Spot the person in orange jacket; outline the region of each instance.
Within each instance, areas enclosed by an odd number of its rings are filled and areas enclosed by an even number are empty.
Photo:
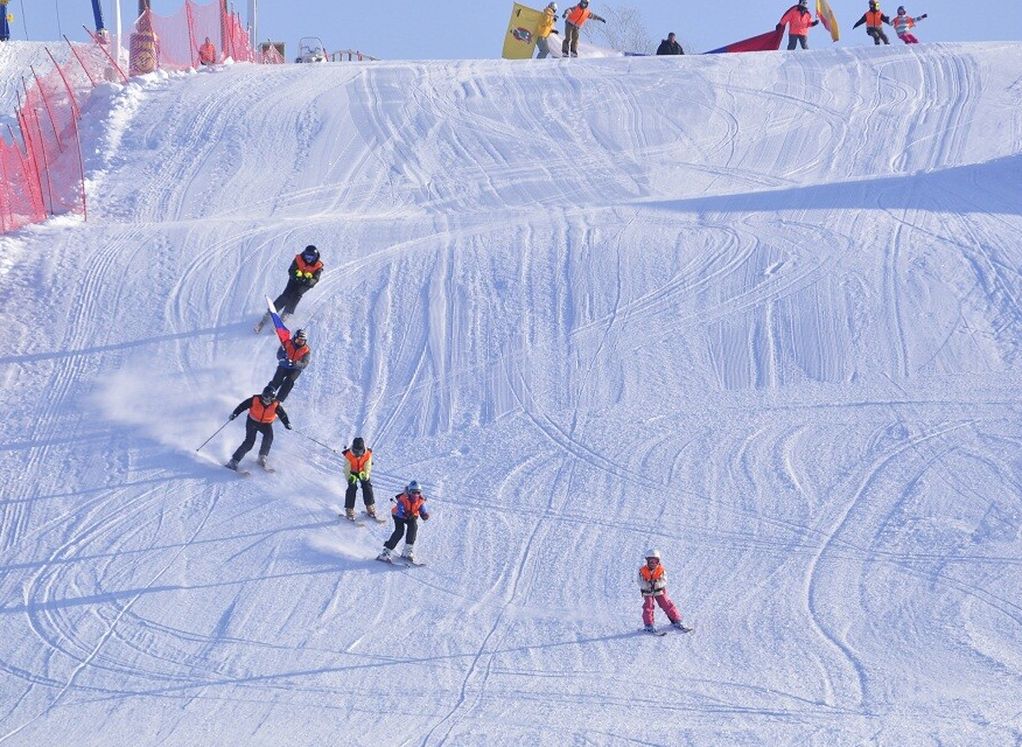
[[[208,36],[207,36],[199,49],[199,60],[202,65],[207,66],[215,64],[216,60],[216,51],[215,47]]]
[[[801,45],[802,49],[807,49],[807,39],[808,29],[819,24],[818,20],[812,20],[812,15],[808,7],[808,0],[799,0],[798,4],[788,9],[781,18],[776,28],[779,32],[787,24],[789,31],[788,51],[795,50],[797,45]]]
[[[383,551],[377,556],[377,560],[392,563],[392,553],[403,536],[406,542],[400,557],[414,564],[414,545],[417,535],[418,517],[428,522],[430,515],[424,505],[426,499],[418,482],[413,480],[406,486],[405,490],[393,499],[395,505],[392,509],[392,516],[395,528],[391,536],[384,544]]]
[[[347,519],[354,521],[356,515],[354,509],[356,494],[359,483],[361,484],[363,497],[366,513],[373,519],[377,519],[373,489],[371,481],[372,459],[373,453],[371,449],[366,449],[363,437],[355,437],[350,447],[343,450],[342,455],[345,459],[345,476],[347,484],[345,499],[345,515]]]
[[[284,290],[273,302],[283,321],[287,321],[295,312],[298,304],[304,294],[318,283],[324,268],[319,251],[315,245],[308,245],[300,254],[296,254],[288,270],[288,281]],[[270,319],[268,310],[255,326],[254,331],[258,334]]]
[[[911,30],[918,22],[929,17],[926,13],[914,18],[908,15],[904,6],[899,6],[897,10],[897,14],[891,23],[897,36],[906,44],[918,44],[919,42]]]
[[[882,24],[892,25],[888,16],[882,13],[880,9],[879,0],[869,0],[869,9],[853,26],[854,29],[865,23],[867,33],[874,41],[875,45],[885,44],[889,45],[890,43],[882,28]]]
[[[556,20],[557,6],[555,2],[550,2],[543,11],[543,15],[539,23],[536,34],[537,40],[537,59],[546,58],[551,54],[549,35],[556,34],[555,26]]]
[[[638,578],[640,589],[643,599],[643,606],[642,617],[645,631],[652,633],[657,632],[654,624],[654,602],[660,606],[666,614],[673,627],[683,632],[690,632],[692,628],[685,627],[681,621],[681,616],[672,600],[667,595],[665,570],[661,562],[661,553],[656,549],[645,552],[645,564],[640,567]]]
[[[267,459],[273,440],[272,423],[279,417],[286,430],[292,429],[287,413],[275,396],[272,388],[267,387],[258,395],[254,395],[238,404],[228,419],[233,420],[246,409],[250,412],[246,421],[246,438],[233,454],[230,460],[225,466],[237,472],[239,463],[254,445],[257,434],[262,435],[258,459],[258,464],[268,471],[272,471],[268,465]]]
[[[605,19],[589,11],[589,0],[579,0],[578,4],[567,9],[562,16],[565,20],[565,37],[562,43],[562,57],[578,57],[578,45],[581,27],[590,19],[601,22],[606,23]]]

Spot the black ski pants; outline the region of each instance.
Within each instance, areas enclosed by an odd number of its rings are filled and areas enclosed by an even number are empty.
[[[417,533],[417,518],[404,519],[394,516],[395,528],[390,538],[384,544],[389,550],[393,551],[401,540],[405,535],[405,543],[410,546],[414,544]],[[407,536],[405,534],[407,526]]]
[[[363,500],[366,507],[374,505],[374,497],[373,488],[370,479],[361,481]],[[350,510],[354,508],[358,483],[358,481],[349,483],[346,490],[345,499],[345,508]]]
[[[808,49],[807,44],[807,39],[805,35],[799,35],[789,34],[789,39],[787,49],[790,51],[796,49],[796,45],[800,45],[802,49]]]
[[[874,45],[880,45],[881,43],[889,45],[889,41],[882,28],[876,27],[878,28],[867,28],[867,34],[874,39]]]
[[[246,438],[234,453],[232,458],[238,463],[254,446],[257,434],[262,434],[262,438],[260,446],[259,453],[262,456],[268,455],[273,441],[273,436],[272,423],[260,423],[248,417],[246,421]]]
[[[274,306],[280,314],[294,314],[297,306],[308,287],[290,278],[284,290],[274,301]]]
[[[296,380],[301,373],[302,369],[290,369],[282,366],[278,366],[277,370],[267,386],[276,390],[276,397],[278,401],[282,402],[286,399],[293,387]]]

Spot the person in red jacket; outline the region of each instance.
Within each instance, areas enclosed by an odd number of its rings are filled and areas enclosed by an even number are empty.
[[[808,0],[799,0],[798,4],[788,9],[781,18],[776,28],[779,32],[787,24],[789,31],[788,51],[795,50],[797,45],[801,45],[802,49],[807,49],[807,39],[808,29],[819,24],[818,20],[812,20],[812,15],[808,7]]]
[[[216,49],[208,36],[207,36],[199,49],[199,60],[202,65],[207,66],[215,64],[216,60]]]
[[[654,623],[654,602],[661,607],[674,627],[683,632],[689,632],[693,629],[683,625],[680,614],[672,601],[667,594],[666,583],[666,574],[661,562],[661,553],[657,550],[648,550],[645,555],[645,564],[640,567],[638,580],[643,599],[643,609],[642,616],[645,632],[657,632]]]
[[[267,463],[267,459],[273,440],[272,422],[279,417],[287,431],[292,429],[286,412],[274,395],[273,389],[266,387],[261,394],[252,396],[238,404],[228,419],[233,420],[246,409],[250,412],[246,421],[246,437],[225,466],[237,472],[239,463],[254,445],[257,434],[263,434],[259,451],[258,462],[263,468],[271,471]]]
[[[578,57],[578,45],[581,27],[590,19],[601,22],[606,23],[605,19],[589,11],[589,0],[579,0],[578,4],[566,9],[562,16],[565,20],[565,37],[562,43],[562,57]]]
[[[885,44],[886,45],[891,44],[883,31],[882,24],[892,25],[889,17],[881,12],[878,0],[869,0],[869,9],[853,26],[854,29],[865,23],[867,27],[866,32],[874,41],[875,45]]]
[[[395,505],[392,509],[392,516],[395,524],[395,528],[391,536],[384,544],[383,550],[376,559],[389,563],[393,562],[392,553],[403,536],[405,540],[405,546],[400,557],[414,564],[414,545],[417,534],[417,522],[420,517],[425,521],[429,520],[430,516],[424,505],[426,499],[418,482],[413,480],[406,487],[404,491],[393,499]]]

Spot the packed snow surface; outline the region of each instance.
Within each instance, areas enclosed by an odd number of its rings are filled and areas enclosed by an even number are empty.
[[[1022,734],[1022,472],[1019,375],[1022,342],[1022,45],[984,44],[667,58],[237,66],[100,85],[83,112],[90,219],[59,218],[0,240],[3,412],[0,422],[0,743],[15,745],[1019,744]],[[314,358],[285,404],[296,430],[276,429],[272,473],[241,479],[220,466],[243,438],[243,417],[196,450],[274,372],[275,338],[251,331],[269,296],[282,291],[291,257],[310,242],[320,247],[327,268],[292,322],[308,329]],[[425,568],[401,569],[373,561],[391,527],[338,522],[344,487],[338,451],[358,434],[374,449],[380,507],[410,478],[423,482],[433,513],[416,546]],[[662,550],[670,592],[694,635],[642,636],[637,571],[648,546]],[[3,86],[22,73],[9,59]]]

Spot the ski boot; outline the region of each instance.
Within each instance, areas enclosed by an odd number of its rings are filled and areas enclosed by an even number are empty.
[[[650,624],[643,627],[643,631],[649,633],[655,633],[656,629],[654,625]]]
[[[366,505],[365,509],[368,516],[374,520],[378,520],[378,515],[377,517],[376,509],[374,504],[369,504],[371,505]]]
[[[376,560],[389,563],[393,563],[391,552],[390,548],[384,546],[382,551],[376,558]]]
[[[356,520],[354,508],[345,508],[345,518],[351,521],[355,521]]]
[[[259,322],[255,325],[254,330],[255,333],[260,333],[267,322],[269,321],[270,317],[269,312],[266,312]]]
[[[683,633],[692,632],[693,628],[687,627],[679,620],[671,623],[673,627]]]
[[[414,549],[413,545],[408,545],[406,544],[401,554],[401,557],[409,562],[414,563]]]
[[[238,471],[238,467],[239,463],[237,459],[231,458],[224,466],[234,471]]]

